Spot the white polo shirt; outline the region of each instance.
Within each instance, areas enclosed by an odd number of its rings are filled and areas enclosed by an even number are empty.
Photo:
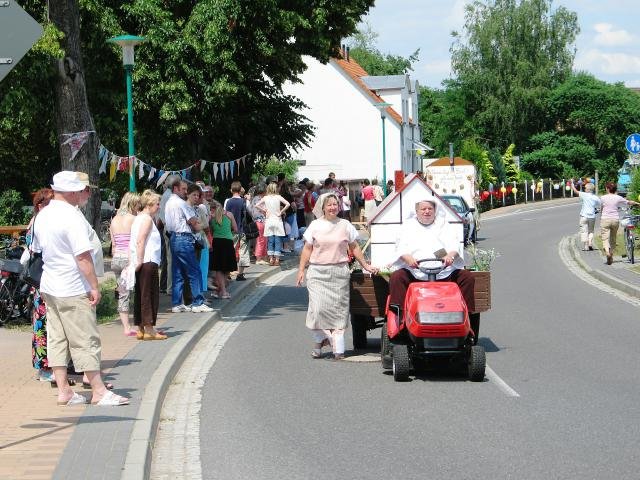
[[[191,228],[187,222],[191,218],[195,217],[195,213],[185,200],[181,199],[177,194],[172,194],[166,204],[164,215],[165,215],[165,230],[169,232],[184,233],[192,233]]]
[[[80,271],[75,257],[87,251],[92,253],[93,247],[87,232],[86,221],[78,215],[76,208],[68,203],[60,200],[51,200],[47,207],[38,214],[34,222],[33,248],[36,252],[41,250],[44,264],[40,287],[40,291],[56,297],[69,297],[83,294],[90,291],[90,285]]]

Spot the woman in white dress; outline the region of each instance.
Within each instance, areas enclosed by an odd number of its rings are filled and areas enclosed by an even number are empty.
[[[166,340],[168,336],[155,330],[159,304],[159,275],[158,271],[161,260],[161,239],[160,234],[153,220],[159,209],[160,196],[151,190],[145,190],[140,198],[141,210],[136,217],[131,228],[130,251],[130,263],[135,266],[135,297],[134,320],[139,330],[137,338],[141,340]]]
[[[282,238],[285,234],[285,230],[282,216],[290,205],[290,203],[278,194],[278,187],[276,183],[272,182],[267,187],[265,196],[254,206],[265,214],[264,235],[267,239],[267,255],[270,257],[269,264],[273,266],[279,266],[282,247]]]
[[[317,218],[307,228],[303,236],[305,244],[301,254],[297,279],[297,286],[301,285],[305,277],[305,267],[309,264],[307,275],[307,286],[309,294],[309,303],[306,321],[306,325],[312,332],[314,347],[311,354],[313,358],[320,358],[322,354],[322,347],[331,344],[333,351],[333,359],[338,360],[343,359],[345,350],[344,333],[349,321],[349,291],[350,271],[348,263],[349,259],[349,250],[365,270],[375,274],[379,270],[367,263],[357,241],[358,234],[355,228],[349,221],[339,218],[340,204],[337,196],[333,193],[326,193],[319,198],[314,209],[314,214]]]

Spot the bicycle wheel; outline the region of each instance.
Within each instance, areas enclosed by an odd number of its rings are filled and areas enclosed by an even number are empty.
[[[635,264],[634,251],[635,247],[634,230],[632,229],[626,229],[626,238],[627,256],[631,264]]]
[[[14,311],[14,307],[11,288],[11,284],[10,280],[5,280],[0,283],[0,325],[6,324],[12,317]]]

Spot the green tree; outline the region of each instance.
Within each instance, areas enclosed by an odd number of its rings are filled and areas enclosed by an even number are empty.
[[[514,155],[515,145],[511,143],[507,148],[505,152],[502,157],[502,161],[505,166],[505,171],[508,182],[516,182],[520,181],[520,177],[521,175],[519,167],[515,164]]]
[[[530,140],[532,150],[522,156],[522,168],[537,178],[552,178],[556,179],[578,177],[593,175],[601,164],[596,157],[596,150],[585,138],[579,135],[564,135],[552,131],[534,135]]]
[[[476,166],[478,183],[481,189],[486,189],[490,183],[496,184],[497,180],[495,175],[493,166],[489,158],[489,152],[477,143],[475,139],[465,139],[463,142],[460,156],[465,159],[471,161]]]
[[[125,88],[120,48],[106,43],[107,38],[126,32],[144,35],[148,41],[136,49],[136,67],[134,71],[134,101],[137,153],[141,159],[158,167],[175,169],[184,168],[200,158],[222,162],[249,153],[284,157],[289,148],[307,143],[314,132],[301,111],[305,107],[298,99],[284,95],[281,88],[285,81],[296,81],[305,66],[302,55],[309,55],[324,62],[337,53],[341,39],[353,34],[359,20],[373,4],[374,0],[350,0],[343,2],[310,1],[285,4],[268,0],[212,0],[164,2],[160,0],[125,2],[113,0],[83,0],[80,5],[80,43],[88,101],[99,140],[111,150],[124,155],[127,149]],[[13,118],[0,125],[0,164],[6,174],[18,170],[25,172],[19,185],[25,190],[43,185],[60,164],[56,150],[60,144],[54,126],[53,72],[50,67],[53,55],[31,52],[2,83],[0,89],[0,111]],[[46,19],[45,5],[37,0],[26,0],[23,6],[37,19]]]
[[[595,150],[594,156],[585,158],[594,165],[586,165],[588,169],[599,170],[601,178],[615,181],[618,171],[628,154],[625,148],[625,139],[630,133],[640,130],[640,96],[621,84],[611,84],[595,79],[591,74],[581,73],[572,76],[552,92],[548,101],[549,118],[553,123],[558,134],[581,138]],[[579,162],[573,164],[581,171]],[[592,161],[597,158],[597,162]]]
[[[465,95],[465,111],[492,144],[504,149],[511,144],[524,145],[530,135],[546,129],[546,100],[551,90],[562,82],[570,75],[575,53],[574,42],[579,30],[576,14],[561,6],[552,12],[552,0],[477,0],[466,6],[464,37],[453,31],[456,41],[451,48],[452,58],[452,69]]]

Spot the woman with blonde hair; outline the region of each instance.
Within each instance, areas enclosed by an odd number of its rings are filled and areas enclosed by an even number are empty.
[[[339,218],[340,205],[338,197],[333,193],[325,193],[318,200],[314,209],[314,214],[317,218],[307,228],[303,236],[305,244],[301,254],[296,285],[301,286],[305,278],[305,269],[308,263],[307,280],[307,287],[309,294],[309,302],[305,325],[311,330],[314,345],[311,354],[312,358],[321,358],[323,346],[331,345],[333,352],[333,360],[344,360],[345,345],[344,334],[349,322],[349,289],[350,271],[348,263],[350,251],[364,270],[375,274],[378,270],[367,262],[357,241],[358,234],[355,228],[349,221]]]
[[[138,327],[138,339],[145,340],[165,340],[168,336],[155,330],[159,303],[159,268],[161,261],[161,237],[153,219],[159,210],[160,196],[152,190],[145,190],[140,197],[141,210],[135,218],[131,228],[130,254],[131,264],[135,266],[135,277],[136,281],[135,290],[134,322]]]
[[[279,266],[282,247],[282,238],[285,234],[284,223],[282,217],[291,204],[278,193],[278,187],[277,183],[273,182],[267,186],[265,196],[256,204],[256,208],[265,214],[264,236],[267,238],[267,253],[270,258],[269,264],[273,266]]]
[[[118,280],[118,285],[115,292],[118,303],[118,308],[119,316],[123,326],[125,336],[136,336],[136,332],[131,327],[129,321],[130,289],[129,291],[120,279],[122,271],[129,263],[129,248],[132,224],[140,208],[140,195],[134,192],[127,192],[123,196],[116,214],[111,221],[109,229],[112,243],[113,251],[111,263],[111,268]]]
[[[215,271],[215,278],[218,289],[216,293],[211,293],[214,298],[230,299],[230,295],[227,290],[227,277],[228,273],[237,270],[237,264],[233,238],[233,233],[237,232],[237,225],[233,214],[223,209],[222,205],[215,200],[212,204],[212,213],[210,222],[210,226],[213,237],[213,246],[211,260],[212,269]]]

